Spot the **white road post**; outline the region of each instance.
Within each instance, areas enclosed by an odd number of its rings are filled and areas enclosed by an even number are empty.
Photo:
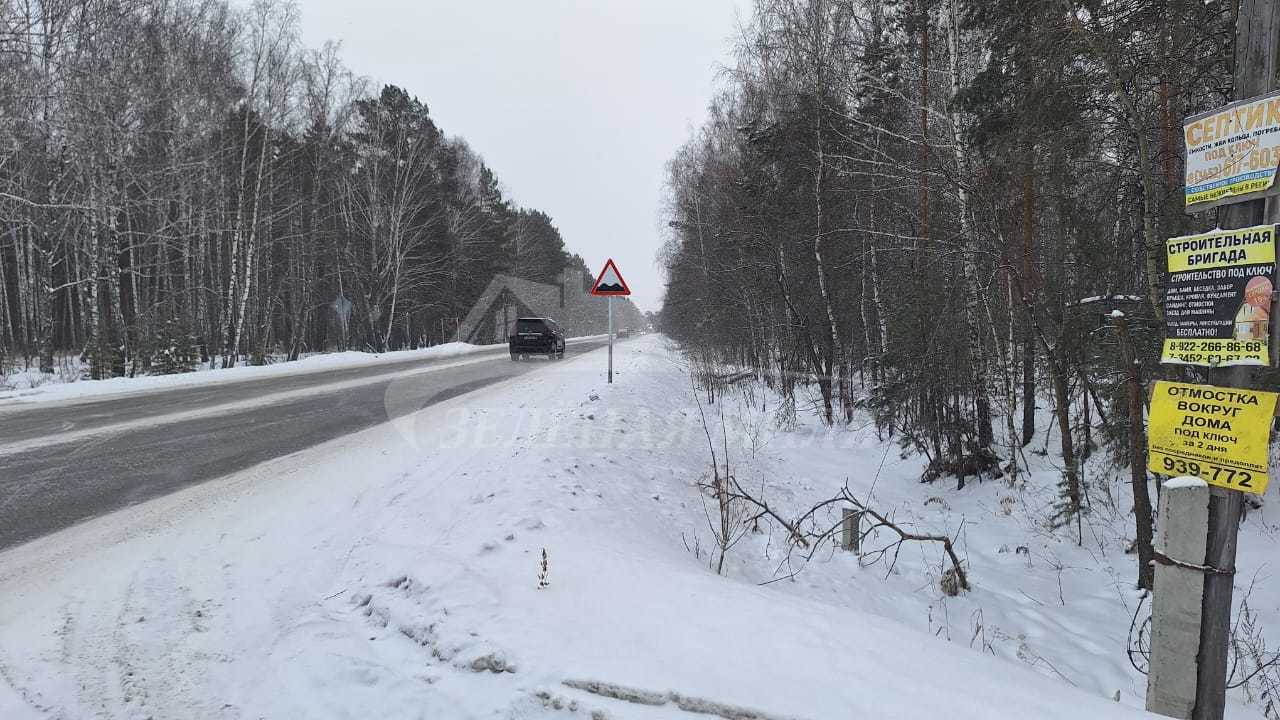
[[[849,508],[842,508],[842,549],[860,554],[861,527],[862,512]]]
[[[1184,563],[1190,567],[1161,563],[1155,565],[1150,642],[1150,661],[1146,702],[1147,711],[1175,718],[1190,719],[1196,702],[1198,655],[1201,633],[1201,604],[1205,575],[1195,568],[1205,556],[1208,516],[1209,488],[1202,479],[1184,477],[1166,481],[1160,494],[1159,520],[1155,541],[1156,551],[1165,557]]]
[[[613,379],[613,340],[614,336],[613,323],[613,312],[612,307],[613,297],[608,295],[608,333],[609,337],[608,342],[608,383],[612,385]]]

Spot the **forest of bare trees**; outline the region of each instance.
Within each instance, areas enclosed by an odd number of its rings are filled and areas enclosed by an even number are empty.
[[[552,282],[566,265],[586,267],[569,255],[549,216],[504,200],[497,178],[463,140],[446,135],[432,120],[425,104],[394,85],[373,89],[344,66],[337,45],[306,49],[299,41],[299,6],[283,0],[230,3],[224,0],[6,0],[0,3],[0,370],[6,363],[52,372],[57,359],[83,357],[93,377],[187,370],[199,362],[221,367],[331,349],[398,349],[450,340],[456,325],[496,271]]]
[[[1022,0],[757,0],[708,117],[669,164],[668,242],[662,256],[669,276],[662,328],[707,362],[750,367],[793,403],[811,402],[830,425],[849,422],[857,408],[870,408],[883,433],[929,458],[926,479],[984,471],[1018,477],[1028,452],[1051,436],[1063,470],[1058,522],[1074,526],[1089,498],[1082,460],[1102,449],[1123,468],[1143,448],[1126,383],[1161,377],[1158,342],[1163,335],[1164,238],[1215,227],[1215,214],[1184,215],[1181,118],[1230,101],[1236,6],[1228,0],[1124,0],[1113,2]],[[1151,537],[1145,481],[1134,484],[1139,533]]]

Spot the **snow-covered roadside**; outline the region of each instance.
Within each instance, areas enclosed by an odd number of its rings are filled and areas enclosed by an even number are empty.
[[[295,361],[258,366],[242,365],[231,368],[209,369],[203,365],[195,372],[170,375],[148,375],[131,378],[123,377],[102,380],[46,381],[33,387],[30,379],[42,377],[36,372],[20,372],[9,378],[9,383],[14,389],[0,392],[0,402],[44,402],[167,389],[188,386],[231,382],[348,368],[371,366],[417,360],[434,360],[492,350],[497,348],[455,342],[426,348],[376,354],[353,351],[316,354]]]
[[[353,351],[315,354],[293,361],[260,366],[242,365],[231,368],[209,369],[203,366],[196,372],[168,375],[150,375],[131,378],[124,377],[101,380],[75,380],[65,383],[57,376],[43,375],[34,371],[19,371],[8,377],[0,377],[0,404],[62,401],[230,382],[358,368],[417,361],[430,361],[481,353],[502,353],[504,345],[474,345],[457,341],[420,349],[387,352],[379,354]],[[573,338],[567,342],[573,344],[606,338],[602,335]]]
[[[751,535],[731,553],[728,579],[707,570],[707,520],[695,481],[707,470],[706,442],[684,371],[655,335],[618,346],[616,385],[604,385],[602,352],[587,354],[252,470],[129,509],[0,554],[0,717],[334,717],[687,718],[676,703],[745,706],[774,717],[1120,718],[1144,715],[1104,697],[1119,688],[1127,705],[1135,688],[1115,686],[1124,654],[1100,640],[1126,600],[1124,581],[1046,569],[1051,553],[1070,566],[1078,557],[1052,535],[1025,526],[1020,506],[1004,514],[1002,483],[987,483],[921,506],[917,459],[901,460],[869,431],[771,433],[768,408],[753,414],[725,401],[731,434],[758,442],[737,445],[733,459],[742,478],[769,484],[771,499],[799,507],[844,482],[875,484],[877,502],[950,530],[962,516],[975,591],[945,601],[930,575],[938,564],[931,551],[907,548],[893,575],[829,550],[793,579],[760,586],[779,566],[778,536]],[[992,544],[1002,537],[1028,537],[1035,554],[1002,553]],[[622,688],[658,705],[641,705],[603,697]],[[549,588],[536,589],[542,549],[550,557]],[[1033,658],[1041,657],[1086,692],[1074,689]],[[1064,610],[1057,609],[1057,579],[1064,576]],[[981,627],[969,643],[974,607]],[[1029,650],[1004,660],[1015,642]],[[392,385],[387,402],[407,396]]]

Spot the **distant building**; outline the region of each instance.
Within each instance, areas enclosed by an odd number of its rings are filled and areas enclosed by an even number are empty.
[[[549,317],[557,321],[571,337],[606,333],[608,325],[608,299],[589,294],[589,282],[580,270],[565,270],[558,285],[546,284],[501,274],[495,276],[459,326],[455,339],[474,344],[505,343],[518,317]],[[646,327],[647,319],[627,298],[614,298],[614,328],[640,329]]]

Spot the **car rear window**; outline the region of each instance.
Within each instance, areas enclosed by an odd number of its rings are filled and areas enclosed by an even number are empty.
[[[542,320],[534,319],[521,319],[517,321],[516,328],[516,333],[529,332],[543,332],[545,328],[545,324]]]

